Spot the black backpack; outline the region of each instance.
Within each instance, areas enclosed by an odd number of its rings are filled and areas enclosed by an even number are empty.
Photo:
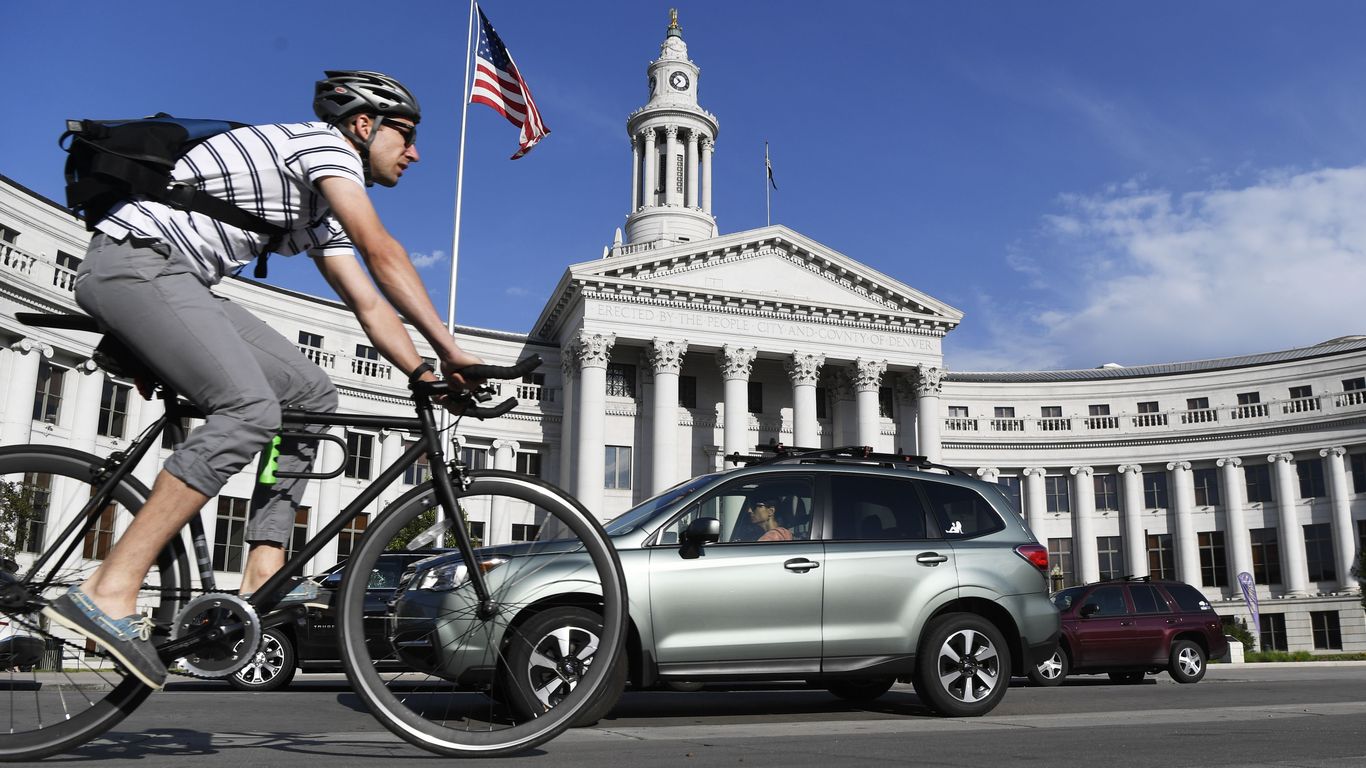
[[[186,152],[207,138],[246,125],[230,121],[176,118],[161,112],[154,117],[128,120],[70,120],[58,143],[69,154],[65,166],[67,208],[85,219],[87,230],[94,231],[94,227],[114,206],[135,196],[141,196],[181,209],[200,213],[244,230],[269,235],[273,238],[265,252],[272,251],[286,230],[232,204],[187,184],[174,182],[171,175],[175,165]],[[266,256],[264,252],[258,259],[254,274],[258,278],[266,277]]]

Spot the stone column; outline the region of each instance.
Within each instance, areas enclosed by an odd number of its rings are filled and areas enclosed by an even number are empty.
[[[1069,469],[1072,476],[1072,493],[1074,500],[1072,507],[1073,539],[1073,551],[1078,572],[1078,576],[1083,584],[1087,584],[1099,581],[1098,549],[1094,529],[1095,498],[1094,491],[1094,468],[1089,466],[1076,466]]]
[[[485,545],[508,543],[512,541],[509,500],[506,496],[493,496],[491,502],[489,522],[485,532]],[[520,447],[519,443],[513,440],[499,439],[492,442],[492,460],[494,469],[512,471],[516,470],[516,457]]]
[[[153,445],[134,470],[134,476],[149,488],[153,486],[155,478],[160,471],[161,463],[161,457],[160,438],[157,444]],[[142,400],[140,396],[135,397],[138,404],[136,420],[137,425],[135,433],[139,435],[165,414],[165,406],[164,401],[159,399],[147,400]]]
[[[663,205],[680,205],[681,201],[676,182],[679,169],[677,156],[678,146],[678,127],[668,125],[665,129],[665,148],[666,154]]]
[[[1279,542],[1281,557],[1283,585],[1287,596],[1308,596],[1308,575],[1304,536],[1295,506],[1297,496],[1297,478],[1293,465],[1293,455],[1289,453],[1270,454],[1267,459],[1272,466],[1275,477],[1276,497],[1279,513]]]
[[[602,503],[605,477],[605,437],[606,369],[615,340],[615,334],[599,334],[584,330],[575,339],[581,364],[577,393],[577,473],[576,494],[580,502],[600,520],[606,516]]]
[[[644,131],[644,151],[643,160],[644,186],[642,190],[642,206],[655,206],[659,204],[655,191],[659,186],[657,178],[659,157],[656,147],[656,133],[654,128]]]
[[[702,175],[701,206],[704,212],[710,214],[712,210],[712,164],[715,145],[714,138],[705,135],[702,139]]]
[[[879,449],[880,431],[879,392],[887,364],[886,360],[872,360],[860,358],[856,361],[856,374],[855,383],[858,427],[857,442],[861,445]]]
[[[942,423],[940,407],[943,371],[939,368],[920,364],[916,370],[916,389],[918,404],[919,453],[932,462],[940,462],[942,454],[940,434]]]
[[[654,494],[665,490],[680,480],[677,464],[679,378],[682,360],[687,350],[687,341],[655,338],[646,349],[655,380],[652,415],[652,456],[651,489]]]
[[[1356,537],[1353,528],[1349,491],[1346,475],[1344,457],[1346,450],[1343,446],[1334,446],[1319,451],[1328,467],[1328,483],[1331,495],[1332,513],[1332,529],[1336,569],[1340,592],[1360,592],[1360,582],[1350,574],[1355,561]]]
[[[644,138],[639,134],[631,136],[632,156],[631,201],[629,210],[633,212],[640,208],[642,195],[641,182],[641,169],[642,159],[641,146]]]
[[[319,482],[317,510],[313,520],[320,521],[331,521],[338,515],[342,507],[341,500],[341,478],[333,478]],[[317,461],[318,466],[329,471],[342,466],[345,452],[342,447],[329,440],[320,442]],[[328,567],[338,561],[335,537],[320,551],[315,563]],[[331,427],[326,432],[345,441],[345,432],[343,427]],[[211,524],[208,529],[211,537],[215,529]],[[316,532],[310,524],[310,535]]]
[[[0,444],[7,445],[27,444],[31,441],[33,406],[40,360],[52,358],[54,351],[51,346],[27,338],[11,344],[9,348],[13,353],[9,391],[6,398],[7,402],[3,429],[0,433]]]
[[[695,131],[691,131],[686,142],[686,162],[685,166],[686,190],[685,205],[692,208],[698,208],[698,148],[699,134]]]
[[[72,448],[94,454],[103,386],[105,377],[94,360],[85,360],[71,369],[71,373],[76,380],[75,387],[74,407],[70,424]]]
[[[380,451],[376,474],[394,463],[401,455],[404,449],[404,433],[398,430],[382,429],[378,434]],[[401,477],[400,481],[392,484],[383,492],[377,500],[377,511],[383,511],[389,503],[406,491],[401,482]]]
[[[1194,505],[1194,494],[1193,475],[1190,462],[1180,460],[1166,464],[1167,468],[1171,474],[1175,525],[1175,545],[1177,557],[1177,574],[1179,579],[1198,588],[1203,586],[1200,564],[1198,540],[1193,519]]]
[[[793,388],[793,446],[807,448],[820,448],[819,426],[817,416],[816,387],[825,358],[822,354],[803,353],[795,349],[785,366]]]
[[[575,419],[577,387],[575,382],[579,364],[578,351],[572,343],[565,346],[561,352],[562,387],[561,400],[562,415],[561,419],[559,483],[573,495],[577,495],[578,489],[577,465],[575,460],[578,453],[575,429],[576,423]]]
[[[1127,464],[1116,467],[1121,477],[1123,500],[1123,544],[1126,569],[1129,575],[1141,577],[1150,575],[1145,531],[1142,516],[1145,506],[1142,482],[1143,470],[1142,465]]]
[[[748,382],[757,353],[757,348],[732,345],[724,345],[716,357],[722,373],[724,390],[723,455],[750,452],[754,446],[749,437]]]
[[[1024,477],[1025,509],[1028,525],[1042,544],[1047,545],[1047,539],[1043,535],[1046,510],[1046,504],[1045,481],[1046,469],[1042,467],[1026,467],[1021,471]]]
[[[1250,536],[1245,513],[1245,480],[1241,471],[1242,459],[1237,457],[1225,457],[1217,460],[1216,464],[1221,468],[1222,497],[1225,515],[1226,545],[1229,570],[1230,593],[1234,595],[1240,594],[1238,574],[1242,572],[1253,573],[1253,569]]]
[[[918,410],[914,382],[914,373],[903,373],[895,376],[893,381],[894,393],[897,405],[897,451],[904,454],[921,455],[918,436]]]

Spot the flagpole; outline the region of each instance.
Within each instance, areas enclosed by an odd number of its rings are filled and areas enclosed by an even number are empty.
[[[475,17],[476,0],[470,0],[465,69],[457,175],[457,183],[454,216],[454,226],[448,289],[448,313],[447,326],[450,333],[454,334],[458,267],[460,240],[463,187],[463,174],[465,155],[467,117],[471,86],[470,68],[473,57],[473,40]]]
[[[765,141],[764,183],[766,203],[766,226],[771,226],[770,180],[770,171],[769,146],[767,141]]]

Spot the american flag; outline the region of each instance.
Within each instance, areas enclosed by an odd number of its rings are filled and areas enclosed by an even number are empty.
[[[526,85],[507,49],[480,8],[476,5],[480,24],[478,44],[476,51],[476,69],[470,102],[488,105],[521,129],[519,151],[510,159],[519,159],[549,133]]]

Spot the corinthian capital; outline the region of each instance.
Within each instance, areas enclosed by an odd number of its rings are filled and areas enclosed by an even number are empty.
[[[785,365],[786,370],[794,386],[805,385],[816,386],[825,358],[823,354],[815,353],[803,353],[795,350]]]
[[[872,360],[860,358],[856,360],[856,378],[855,382],[856,390],[860,392],[878,391],[881,386],[882,378],[887,366],[887,360]]]
[[[734,345],[724,345],[716,357],[725,380],[748,380],[751,373],[753,363],[757,355],[757,349],[753,347],[746,347]]]
[[[942,384],[943,370],[937,367],[921,364],[915,370],[915,388],[918,397],[937,396],[942,392]]]
[[[580,367],[585,368],[592,367],[605,368],[609,362],[610,354],[615,342],[615,334],[609,333],[603,334],[586,331],[579,331],[579,335],[570,343],[575,347]]]
[[[665,133],[667,140],[676,140],[678,133],[678,127],[672,125],[665,127]]]
[[[688,342],[684,340],[672,340],[655,337],[647,348],[646,353],[652,369],[657,374],[669,373],[676,374],[680,372],[682,359],[687,350]]]

